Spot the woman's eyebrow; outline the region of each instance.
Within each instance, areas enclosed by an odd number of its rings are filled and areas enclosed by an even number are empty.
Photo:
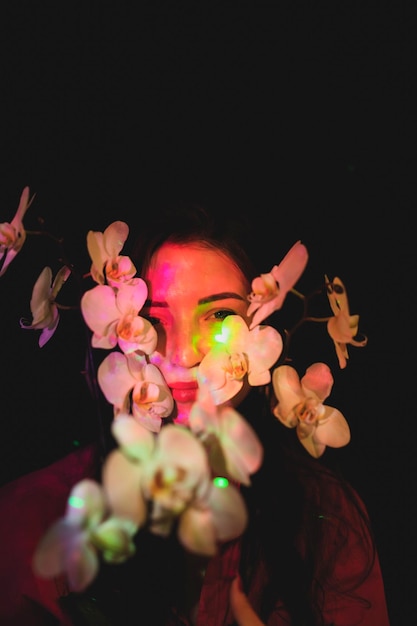
[[[240,295],[234,292],[221,292],[223,293],[213,294],[203,298],[199,299],[198,303],[199,305],[208,303],[219,300],[228,299],[236,299],[241,301],[245,301],[245,298],[244,298]]]
[[[198,300],[198,304],[201,305],[220,300],[227,299],[234,299],[242,301],[245,301],[245,298],[238,294],[234,292],[223,292],[216,294],[212,294]],[[149,299],[145,301],[144,306],[148,308],[153,307],[157,307],[168,308],[168,303],[165,301],[154,301]]]

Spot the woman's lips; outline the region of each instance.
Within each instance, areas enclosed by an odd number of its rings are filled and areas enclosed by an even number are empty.
[[[198,386],[196,382],[177,382],[170,385],[170,387],[174,400],[181,403],[191,403],[195,402],[197,395]]]

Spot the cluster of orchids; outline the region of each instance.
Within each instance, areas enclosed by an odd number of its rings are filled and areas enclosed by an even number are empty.
[[[134,262],[121,252],[130,232],[126,222],[115,221],[102,232],[89,231],[85,239],[92,266],[87,276],[95,285],[82,293],[80,305],[83,318],[91,333],[91,347],[109,351],[97,369],[97,382],[104,396],[113,409],[112,432],[117,445],[104,460],[100,482],[85,478],[71,489],[64,517],[56,521],[41,540],[34,556],[34,572],[47,579],[65,573],[72,591],[82,591],[96,578],[102,560],[112,563],[123,562],[135,553],[135,534],[142,528],[166,537],[174,530],[185,549],[206,556],[214,555],[220,543],[240,536],[247,525],[247,513],[239,485],[251,486],[251,476],[262,465],[263,451],[261,443],[244,417],[228,403],[242,388],[245,382],[252,386],[272,384],[276,400],[274,415],[285,427],[294,428],[300,442],[312,457],[319,458],[327,447],[342,447],[350,441],[350,431],[346,419],[338,409],[325,404],[334,384],[330,369],[324,362],[313,363],[301,378],[294,367],[282,361],[284,339],[276,329],[262,323],[282,306],[289,292],[303,298],[294,288],[308,262],[308,251],[300,241],[296,242],[279,264],[253,280],[248,299],[249,324],[238,315],[230,315],[222,321],[222,330],[198,367],[199,391],[187,423],[176,424],[169,420],[174,408],[174,401],[162,374],[149,358],[156,348],[157,334],[153,325],[141,313],[148,295],[146,282],[137,275]],[[30,304],[32,320],[20,320],[22,328],[40,331],[39,346],[44,346],[53,336],[59,321],[58,295],[71,274],[72,268],[65,264],[54,277],[49,267],[43,269],[33,288]],[[332,314],[324,320],[335,347],[340,367],[347,367],[348,345],[364,346],[367,338],[358,339],[359,316],[350,314],[346,291],[340,279],[325,277],[325,287]],[[27,186],[22,193],[17,211],[11,222],[0,223],[0,277],[27,240],[23,219],[33,199]]]

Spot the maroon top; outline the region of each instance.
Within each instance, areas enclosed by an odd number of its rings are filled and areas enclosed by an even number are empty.
[[[31,561],[38,541],[53,522],[64,514],[68,495],[72,487],[83,478],[94,475],[95,461],[95,449],[90,446],[69,455],[50,466],[14,480],[0,489],[0,522],[2,549],[0,564],[0,623],[4,626],[45,626],[45,611],[56,618],[61,626],[69,626],[73,623],[62,613],[57,599],[69,592],[64,578],[45,580],[35,577],[32,572]],[[363,583],[350,595],[340,595],[328,585],[324,590],[324,604],[323,613],[326,624],[338,626],[389,626],[383,582],[378,558],[376,558],[372,571]],[[228,626],[234,623],[229,606],[229,593],[230,585],[238,569],[240,542],[237,540],[223,546],[218,555],[210,560],[204,579],[198,608],[197,626]],[[334,579],[345,583],[356,580],[365,556],[359,546],[363,544],[363,535],[357,535],[352,531],[335,566]],[[358,514],[341,489],[334,485],[330,494],[332,505],[353,523],[351,528],[355,528],[355,518]],[[253,583],[249,592],[249,598],[256,611],[259,592],[265,579],[263,564],[259,562]],[[287,626],[291,623],[284,606],[278,602],[267,626]],[[329,552],[332,548],[332,532],[337,533],[337,523],[326,517],[322,522],[328,524]],[[174,622],[187,625],[187,620],[181,619]]]

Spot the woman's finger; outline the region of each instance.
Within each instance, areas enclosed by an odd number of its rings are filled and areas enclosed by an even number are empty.
[[[266,626],[259,618],[250,604],[247,597],[243,591],[240,577],[238,576],[232,581],[230,592],[230,603],[233,615],[238,626]]]

